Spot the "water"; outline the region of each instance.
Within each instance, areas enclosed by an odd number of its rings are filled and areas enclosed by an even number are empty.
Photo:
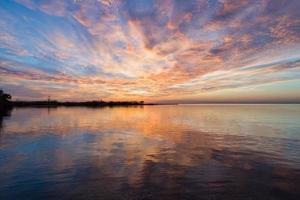
[[[59,108],[55,109],[39,108],[23,108],[13,110],[10,116],[1,119],[0,152],[0,200],[35,199],[163,199],[289,199],[300,199],[300,105],[179,105],[177,106],[155,106],[104,108],[95,109],[87,108]]]

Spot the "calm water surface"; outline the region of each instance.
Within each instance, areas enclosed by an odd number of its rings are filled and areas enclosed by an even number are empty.
[[[10,116],[1,118],[0,147],[0,200],[36,199],[181,199],[300,199],[300,105],[179,105],[177,106],[158,106],[101,108],[97,109],[83,108],[59,108],[55,109],[39,108],[22,108],[13,110]]]

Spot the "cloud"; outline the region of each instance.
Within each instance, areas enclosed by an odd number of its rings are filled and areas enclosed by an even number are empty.
[[[225,0],[214,1],[198,0],[177,1],[173,0],[160,1],[156,0],[130,0],[122,1],[118,0],[58,1],[43,1],[15,0],[0,3],[0,58],[1,64],[0,75],[12,80],[25,81],[31,89],[35,82],[48,83],[49,87],[43,89],[64,98],[68,98],[75,93],[72,84],[91,95],[102,93],[103,97],[119,99],[141,98],[149,100],[180,98],[184,99],[195,95],[233,88],[240,88],[250,85],[262,85],[279,81],[296,79],[299,71],[298,64],[300,44],[300,2],[293,0],[284,3],[278,0],[233,1]],[[19,13],[16,17],[15,12]]]
[[[66,4],[68,1],[55,0],[47,1],[44,0],[40,1],[21,0],[17,0],[15,1],[27,7],[28,8],[35,10],[39,10],[46,13],[50,15],[62,17],[63,16],[66,14]]]

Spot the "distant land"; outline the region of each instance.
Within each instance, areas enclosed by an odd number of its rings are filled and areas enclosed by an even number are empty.
[[[109,102],[103,101],[88,101],[76,102],[72,102],[66,101],[68,102],[52,101],[12,101],[12,106],[17,107],[56,107],[61,106],[72,107],[76,106],[93,107],[112,106],[133,106],[150,105],[154,105],[156,104],[146,103],[143,101],[107,101]]]
[[[0,90],[0,110],[4,110],[9,109],[13,107],[52,107],[65,106],[70,107],[79,106],[92,107],[96,107],[111,106],[109,107],[116,106],[134,106],[151,105],[155,105],[157,104],[150,103],[146,103],[143,101],[101,101],[103,100],[97,101],[88,101],[74,102],[68,101],[62,102],[54,100],[50,100],[50,98],[47,99],[49,100],[39,101],[11,101],[12,97],[11,95],[6,93],[2,90]]]
[[[132,106],[155,105],[186,105],[209,104],[300,104],[299,101],[260,101],[202,101],[178,102],[170,101],[154,103],[146,103],[143,101],[106,101],[98,100],[100,101],[95,100],[91,101],[62,101],[50,100],[50,97],[48,100],[30,101],[21,101],[19,100],[15,101],[11,101],[12,97],[10,94],[6,94],[3,90],[0,90],[0,110],[4,110],[9,109],[15,107],[58,107],[62,106],[69,107],[76,107],[80,106],[87,107],[103,107],[107,106],[111,107],[116,106]]]

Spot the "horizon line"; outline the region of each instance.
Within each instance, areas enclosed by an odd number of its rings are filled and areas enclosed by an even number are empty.
[[[300,104],[300,101],[219,101],[221,102],[215,101],[206,101],[192,102],[170,101],[155,101],[135,100],[50,100],[50,102],[55,102],[62,103],[67,102],[71,103],[90,102],[144,102],[145,104],[149,104],[168,105],[175,105],[173,104],[182,105],[188,105],[207,104]],[[14,99],[16,100],[12,100],[12,102],[48,102],[48,100],[26,100]]]

